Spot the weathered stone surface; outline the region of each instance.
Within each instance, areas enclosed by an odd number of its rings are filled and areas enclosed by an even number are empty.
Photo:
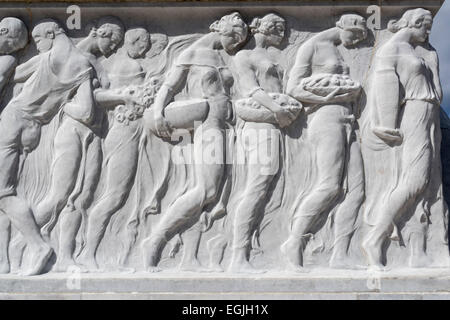
[[[448,209],[446,205],[448,120],[440,110],[442,95],[437,54],[428,41],[434,16],[443,1],[316,1],[269,3],[264,2],[81,4],[81,11],[66,12],[67,3],[1,3],[0,30],[0,274],[0,292],[4,298],[28,297],[86,299],[112,296],[125,298],[208,297],[335,298],[364,299],[449,297]],[[67,291],[67,271],[83,272],[79,292]],[[380,16],[366,10],[368,5],[381,5]]]

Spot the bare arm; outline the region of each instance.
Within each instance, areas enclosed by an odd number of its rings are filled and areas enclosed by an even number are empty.
[[[42,57],[41,55],[37,55],[26,62],[16,67],[14,78],[14,82],[18,83],[22,83],[24,82],[35,72],[39,65],[40,60]]]
[[[64,112],[71,116],[71,117],[80,121],[86,124],[90,124],[93,120],[95,105],[95,103],[92,91],[92,84],[91,79],[86,79],[78,88],[76,93],[71,102],[67,103],[64,107]]]
[[[303,85],[301,84],[303,79],[310,77],[312,74],[312,60],[314,52],[314,42],[307,42],[299,48],[294,66],[291,71],[285,92],[299,101],[312,104],[319,104],[328,102],[332,100],[336,102],[341,98],[347,99],[348,94],[344,94],[340,96],[336,96],[337,90],[325,97],[314,94],[304,89]]]
[[[189,67],[182,65],[175,65],[171,70],[168,75],[157,94],[155,100],[154,106],[153,106],[155,117],[163,117],[163,113],[164,109],[178,92],[183,88],[186,81],[189,70]]]
[[[245,96],[249,96],[251,97],[260,104],[268,109],[274,113],[282,111],[281,106],[276,103],[260,86],[255,74],[255,71],[250,61],[246,57],[247,53],[241,51],[241,54],[238,54],[234,60],[236,72],[238,76],[238,80],[239,86]]]
[[[435,89],[438,96],[439,101],[442,102],[443,96],[443,92],[441,83],[440,79],[439,66],[439,60],[437,52],[431,46],[429,53],[428,62],[431,72],[432,70],[433,76],[433,80]]]
[[[95,100],[101,107],[108,108],[113,108],[121,104],[125,104],[129,102],[131,97],[127,95],[118,93],[118,91],[116,90],[98,88],[100,89],[95,90],[94,92]]]
[[[375,72],[374,79],[373,78],[374,84],[373,90],[377,91],[376,98],[376,105],[379,122],[379,126],[388,129],[396,129],[399,110],[400,108],[400,81],[396,71],[396,63],[395,58],[386,58],[380,57],[382,60]]]

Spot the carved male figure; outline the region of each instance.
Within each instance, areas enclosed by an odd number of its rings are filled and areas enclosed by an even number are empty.
[[[2,114],[0,125],[0,161],[2,165],[0,172],[1,193],[0,206],[1,210],[6,213],[25,239],[32,254],[31,265],[26,274],[37,274],[44,268],[53,251],[42,239],[30,208],[25,200],[18,197],[15,190],[20,167],[19,156],[31,152],[39,143],[41,126],[47,124],[71,99],[77,99],[81,106],[89,106],[93,101],[91,85],[92,75],[92,69],[88,60],[77,50],[58,23],[51,20],[45,20],[37,25],[33,30],[32,35],[40,54],[17,68],[14,81],[24,81],[23,89],[6,107]],[[80,107],[79,114],[89,119],[90,111]]]
[[[65,271],[68,266],[75,264],[72,256],[75,244],[75,239],[82,221],[82,217],[86,215],[86,209],[90,206],[98,182],[102,161],[102,152],[101,141],[105,116],[103,110],[97,106],[96,101],[115,101],[122,104],[123,100],[105,95],[101,89],[110,87],[109,79],[98,61],[99,57],[111,55],[122,40],[124,31],[123,24],[115,17],[106,17],[98,20],[95,27],[91,30],[89,36],[78,43],[77,50],[88,60],[94,71],[96,79],[89,88],[93,97],[89,104],[76,98],[64,107],[64,118],[56,133],[54,144],[54,151],[51,175],[51,185],[48,194],[38,206],[36,210],[36,217],[38,224],[42,227],[42,233],[48,237],[61,214],[60,220],[59,247],[56,264],[54,270]],[[88,116],[79,112],[85,108]],[[94,96],[93,90],[97,89]]]
[[[14,70],[17,64],[17,59],[13,54],[26,46],[28,42],[28,31],[24,23],[20,19],[7,17],[0,21],[0,104],[3,105],[4,89]],[[10,272],[8,250],[10,235],[10,219],[2,213],[0,216],[0,274]]]

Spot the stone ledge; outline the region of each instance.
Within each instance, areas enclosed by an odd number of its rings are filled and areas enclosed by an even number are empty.
[[[407,270],[383,273],[370,273],[363,271],[340,271],[322,270],[303,274],[271,273],[256,276],[242,275],[229,275],[213,273],[200,276],[192,273],[165,272],[154,274],[141,273],[129,274],[52,274],[32,277],[22,277],[15,275],[0,275],[0,299],[193,299],[350,299],[354,300],[377,299],[441,299],[450,300],[450,271],[441,269],[423,269],[419,275],[413,275],[413,270]],[[70,289],[75,286],[80,289]],[[79,278],[79,286],[76,285]]]

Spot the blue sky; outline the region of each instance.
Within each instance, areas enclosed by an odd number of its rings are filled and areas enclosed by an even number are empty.
[[[436,49],[439,55],[440,61],[440,72],[441,80],[444,91],[444,96],[443,107],[449,115],[450,113],[450,0],[447,0],[442,7],[435,18],[430,41],[431,43]]]

